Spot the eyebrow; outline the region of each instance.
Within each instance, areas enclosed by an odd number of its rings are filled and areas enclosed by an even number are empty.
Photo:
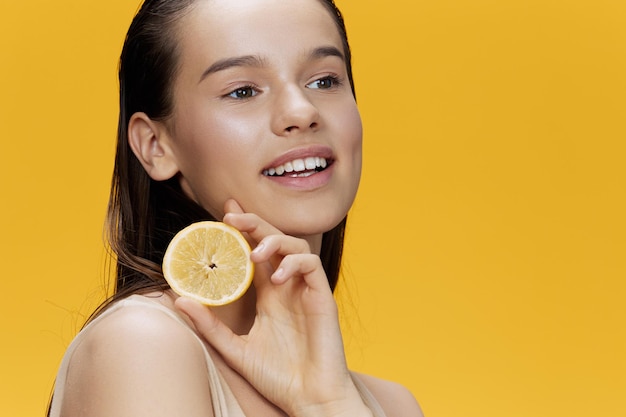
[[[206,77],[214,73],[228,69],[234,67],[240,67],[244,66],[251,67],[259,67],[263,66],[263,61],[260,57],[251,55],[245,55],[247,56],[232,57],[219,60],[214,63],[208,68],[203,72],[200,78],[199,83],[203,81]]]
[[[214,73],[235,67],[260,67],[264,66],[264,59],[258,56],[252,55],[243,55],[245,56],[232,57],[219,60],[214,63],[205,70],[200,77],[198,83],[202,82],[205,78]],[[309,55],[309,60],[315,60],[333,56],[340,58],[341,60],[345,61],[345,56],[340,50],[333,46],[322,46],[324,47],[315,48]]]
[[[310,59],[319,59],[334,56],[339,58],[343,61],[345,61],[345,56],[340,50],[333,46],[325,46],[314,49],[310,55]]]

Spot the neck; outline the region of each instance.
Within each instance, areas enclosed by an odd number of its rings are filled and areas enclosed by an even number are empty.
[[[312,254],[313,253],[318,255],[321,253],[321,249],[322,241],[323,234],[319,233],[321,234],[317,234],[309,236],[303,237],[303,238],[309,245]]]

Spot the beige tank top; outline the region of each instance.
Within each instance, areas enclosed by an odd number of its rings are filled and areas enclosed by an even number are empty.
[[[202,347],[205,356],[214,413],[215,417],[246,417],[231,390],[218,371],[203,341],[187,323],[176,313],[158,302],[139,295],[133,295],[112,305],[99,316],[87,325],[74,339],[66,351],[57,374],[54,393],[51,408],[50,417],[60,417],[68,368],[74,352],[87,331],[104,318],[115,311],[126,306],[138,306],[159,309],[178,322],[191,332]],[[353,380],[365,403],[372,411],[375,417],[385,417],[383,410],[370,392],[359,379],[353,374]]]

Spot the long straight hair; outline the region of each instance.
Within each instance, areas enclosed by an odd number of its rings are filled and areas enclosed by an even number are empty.
[[[137,112],[144,112],[153,120],[166,120],[173,114],[173,81],[177,76],[179,57],[177,50],[178,23],[192,8],[196,0],[145,0],[133,20],[127,33],[119,63],[119,113],[116,154],[107,214],[107,240],[114,259],[115,290],[91,315],[87,323],[97,316],[114,302],[130,295],[169,289],[162,273],[161,264],[167,244],[179,230],[196,221],[215,220],[208,212],[184,194],[176,177],[166,181],[155,181],[150,178],[130,148],[127,135],[130,117]],[[341,263],[346,217],[337,226],[323,234],[320,258],[333,292],[337,284]],[[342,39],[347,72],[353,95],[355,94],[351,63],[351,54],[343,17],[333,0],[318,0],[330,14]],[[49,417],[52,395],[46,412]]]

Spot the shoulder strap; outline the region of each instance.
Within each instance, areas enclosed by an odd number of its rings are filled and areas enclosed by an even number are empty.
[[[133,295],[113,304],[77,334],[65,353],[59,369],[55,383],[55,390],[51,406],[50,417],[60,417],[61,407],[68,369],[73,354],[89,329],[95,326],[103,319],[121,308],[128,306],[157,309],[176,321],[189,330],[200,345],[204,353],[208,376],[212,402],[215,417],[245,417],[233,394],[217,370],[213,361],[203,341],[189,325],[177,313],[148,297],[137,295]]]
[[[351,372],[352,379],[363,400],[367,407],[371,410],[374,417],[386,417],[385,413],[380,405],[373,395],[357,375]]]
[[[179,314],[164,306],[158,302],[152,300],[148,297],[137,295],[133,295],[121,301],[122,305],[143,306],[158,309],[172,318],[189,330],[201,347],[204,353],[208,373],[209,383],[215,417],[239,417],[237,411],[240,407],[227,385],[218,372],[204,342],[197,334],[182,318]],[[244,417],[242,412],[240,417]]]

